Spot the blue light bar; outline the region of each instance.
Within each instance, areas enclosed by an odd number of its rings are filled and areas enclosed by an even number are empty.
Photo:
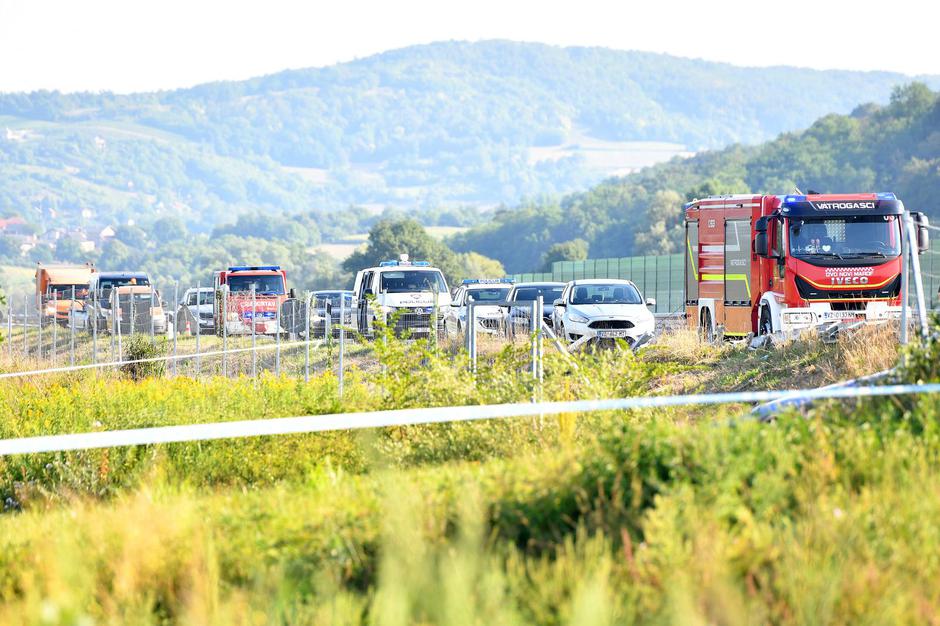
[[[801,203],[806,202],[806,195],[789,195],[784,198],[783,204],[788,204]]]
[[[879,200],[898,200],[895,194],[891,192],[883,192],[875,194]]]
[[[379,267],[413,266],[414,267],[430,267],[430,263],[427,261],[417,261],[413,262],[409,261],[400,261],[396,260],[394,261],[383,261],[379,263]]]
[[[516,281],[514,279],[507,277],[506,278],[488,279],[464,279],[461,283],[465,285],[482,284],[512,284]]]
[[[273,265],[269,266],[232,266],[228,268],[228,272],[249,271],[279,271],[281,270],[280,266]]]

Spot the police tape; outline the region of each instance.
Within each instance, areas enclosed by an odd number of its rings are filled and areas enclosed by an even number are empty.
[[[464,422],[483,420],[620,410],[663,408],[667,407],[765,402],[796,397],[808,399],[838,399],[940,393],[940,383],[915,385],[897,385],[799,390],[742,392],[689,395],[631,397],[615,399],[421,408],[206,423],[30,437],[0,440],[0,456],[129,446],[180,443],[224,439],[353,430],[373,428]]]
[[[133,364],[138,364],[164,362],[220,356],[252,352],[261,352],[275,350],[288,350],[292,348],[305,346],[316,347],[322,344],[322,339],[315,342],[299,341],[263,344],[251,347],[172,355],[115,361],[110,361],[42,369],[7,372],[0,373],[0,379],[17,378],[40,375],[71,372],[94,369],[115,367]]]

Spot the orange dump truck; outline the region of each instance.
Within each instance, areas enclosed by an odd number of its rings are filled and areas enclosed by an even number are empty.
[[[70,312],[72,306],[81,309],[88,294],[89,282],[91,276],[96,270],[92,264],[88,263],[81,265],[46,265],[39,263],[37,267],[35,276],[36,290],[36,305],[44,322],[54,321],[64,324],[68,323]]]

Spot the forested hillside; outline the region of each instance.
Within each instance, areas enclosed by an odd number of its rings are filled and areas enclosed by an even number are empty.
[[[587,254],[594,258],[677,252],[682,236],[682,204],[689,199],[715,193],[791,193],[795,187],[826,192],[895,191],[910,209],[925,211],[935,219],[940,219],[940,96],[920,82],[895,90],[888,105],[869,104],[857,107],[850,115],[827,115],[802,132],[785,133],[773,141],[754,147],[736,145],[719,151],[703,153],[689,159],[676,159],[625,177],[610,179],[586,192],[568,195],[559,202],[527,205],[499,212],[493,221],[458,236],[450,243],[456,250],[472,250],[501,261],[509,272],[530,271],[540,268],[551,245],[580,239],[587,242]],[[584,247],[571,244],[570,249],[578,250]]]
[[[850,111],[859,101],[886,102],[892,87],[908,79],[892,73],[826,72],[789,68],[745,68],[655,54],[492,41],[474,44],[450,42],[407,48],[332,67],[290,71],[245,81],[208,84],[189,89],[132,95],[37,93],[0,95],[0,214],[20,214],[34,224],[121,223],[140,215],[181,217],[192,227],[206,232],[244,211],[293,212],[369,204],[407,207],[518,202],[521,198],[580,189],[611,174],[635,169],[678,153],[765,140],[782,131],[800,129],[826,113]],[[940,87],[937,77],[925,79]]]

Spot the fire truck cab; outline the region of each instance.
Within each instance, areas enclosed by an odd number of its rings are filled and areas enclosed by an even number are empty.
[[[279,308],[289,297],[294,298],[293,290],[288,293],[286,271],[279,266],[270,266],[234,266],[214,272],[214,288],[216,292],[214,311],[216,334],[268,334],[273,335],[279,332],[277,321]]]
[[[902,240],[906,237],[904,204],[892,194],[735,195],[711,197],[685,204],[686,247],[686,312],[689,325],[706,337],[782,334],[789,337],[810,329],[833,331],[847,324],[881,323],[901,317]],[[928,248],[927,220],[925,215],[912,212],[917,241],[909,242],[921,253]]]

